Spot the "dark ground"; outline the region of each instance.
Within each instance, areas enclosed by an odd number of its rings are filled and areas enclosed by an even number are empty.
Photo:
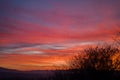
[[[46,71],[48,70],[43,70],[27,71],[19,71],[10,69],[0,68],[0,80],[120,80],[120,72],[118,71],[114,72],[116,71],[102,71],[86,70],[87,71],[83,70],[65,70],[67,71],[63,70],[52,70]]]

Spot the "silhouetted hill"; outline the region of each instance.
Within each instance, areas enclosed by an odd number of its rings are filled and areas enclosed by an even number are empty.
[[[54,71],[50,70],[52,71],[45,70],[41,70],[29,71],[19,71],[11,69],[8,69],[0,67],[0,80],[43,80],[47,79],[53,75]]]
[[[1,67],[0,68],[0,72],[17,72],[18,70],[13,69],[9,69]]]

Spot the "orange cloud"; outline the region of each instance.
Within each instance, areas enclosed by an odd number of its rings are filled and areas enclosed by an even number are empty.
[[[9,54],[1,56],[0,61],[0,67],[11,68],[11,69],[24,70],[43,70],[50,69],[54,69],[64,66],[62,65],[66,65],[68,64],[64,61],[69,58],[66,57],[68,56],[64,57],[54,56],[47,56],[33,55],[27,55],[23,54],[25,55],[19,54]]]

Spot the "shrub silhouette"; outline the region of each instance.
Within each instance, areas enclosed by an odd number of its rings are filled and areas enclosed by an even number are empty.
[[[97,80],[95,79],[99,80],[104,79],[114,80],[115,79],[114,75],[116,71],[117,73],[117,69],[118,71],[120,67],[120,55],[119,48],[116,47],[112,45],[104,45],[100,46],[97,46],[93,48],[93,47],[88,48],[84,50],[82,54],[77,54],[79,55],[72,57],[74,58],[70,61],[69,65],[70,63],[70,69],[72,69],[76,77],[77,74],[80,78],[83,77],[85,78],[82,80]],[[120,78],[118,79],[118,78],[117,76],[116,80],[119,80]],[[89,78],[86,79],[85,76]],[[118,55],[116,58],[116,54]],[[118,75],[120,76],[119,73]]]
[[[93,48],[92,47],[90,48],[85,49],[83,54],[78,54],[78,55],[73,57],[73,61],[72,59],[70,63],[70,68],[75,69],[88,69],[103,70],[112,70],[114,69],[113,66],[114,65],[119,66],[120,64],[114,64],[112,63],[112,59],[111,58],[115,55],[119,53],[119,49],[116,47],[114,47],[110,45],[105,45],[107,46],[97,46]]]

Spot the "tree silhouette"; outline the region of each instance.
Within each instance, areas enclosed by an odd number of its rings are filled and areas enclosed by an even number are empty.
[[[99,46],[101,45],[94,47],[92,47],[88,48],[83,51],[84,52],[73,57],[69,64],[70,66],[70,70],[74,72],[73,73],[72,76],[73,74],[76,78],[76,75],[79,79],[86,80],[103,80],[105,79],[108,80],[106,79],[110,80],[114,80],[114,79],[118,80],[120,79],[119,75],[120,77],[119,73],[120,75],[119,71],[116,70],[120,70],[120,55],[119,48],[115,46],[111,45],[105,45]],[[114,76],[118,75],[117,76],[117,77]]]
[[[114,55],[119,53],[119,49],[116,47],[114,47],[110,45],[105,45],[103,46],[97,46],[93,48],[92,47],[90,48],[85,49],[83,54],[79,54],[79,55],[73,57],[73,58],[70,62],[70,69],[84,69],[89,70],[87,69],[102,70],[112,70],[116,67],[113,68],[113,66],[119,66],[120,64],[116,62],[114,62],[114,65],[112,59]],[[120,60],[118,58],[120,57],[117,57],[116,60]]]

